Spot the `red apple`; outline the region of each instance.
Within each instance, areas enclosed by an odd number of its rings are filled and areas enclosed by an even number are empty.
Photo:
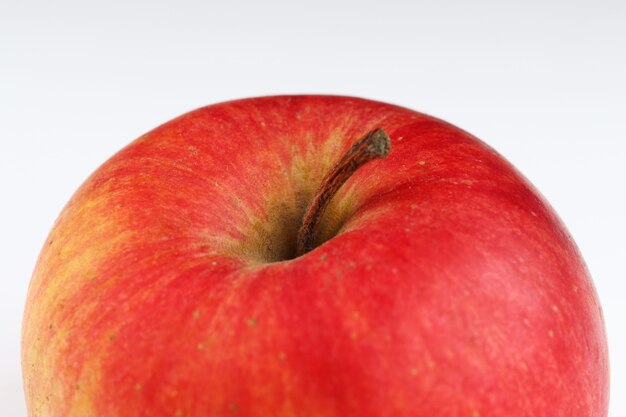
[[[282,96],[228,102],[193,111],[142,136],[101,166],[80,188],[60,215],[40,256],[29,290],[23,329],[23,373],[30,417],[207,417],[211,416],[300,417],[606,417],[608,397],[608,360],[602,313],[592,282],[576,246],[553,210],[530,184],[496,152],[471,135],[443,121],[396,106],[354,98],[321,96]],[[363,164],[364,149],[348,151],[356,139],[379,127],[391,137],[392,148],[387,158]],[[303,216],[309,221],[308,248],[301,248]]]

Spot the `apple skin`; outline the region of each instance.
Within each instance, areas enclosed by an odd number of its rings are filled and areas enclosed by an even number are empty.
[[[182,116],[137,139],[101,166],[79,189],[59,216],[41,253],[29,289],[23,324],[22,357],[27,406],[30,417],[207,417],[212,416],[427,417],[605,417],[608,410],[608,358],[602,312],[590,276],[571,237],[547,202],[508,162],[478,139],[448,123],[404,108],[363,99],[329,96],[279,96],[233,101],[203,108]],[[316,249],[292,260],[294,241],[301,217],[323,176],[359,136],[374,128],[383,127],[393,141],[390,156],[362,167],[339,191],[324,217]]]

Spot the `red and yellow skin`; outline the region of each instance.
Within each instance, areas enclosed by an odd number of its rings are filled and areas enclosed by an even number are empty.
[[[466,132],[437,119],[396,106],[354,98],[322,96],[285,96],[242,100],[206,107],[181,116],[134,141],[104,164],[77,191],[56,222],[41,253],[29,290],[23,329],[23,370],[29,417],[289,417],[606,417],[608,397],[608,362],[603,320],[595,290],[576,246],[554,212],[525,179],[496,152]],[[390,135],[393,147],[387,159],[374,161],[360,168],[339,191],[323,217],[315,250],[294,259],[294,244],[302,216],[322,178],[357,138],[380,126]]]

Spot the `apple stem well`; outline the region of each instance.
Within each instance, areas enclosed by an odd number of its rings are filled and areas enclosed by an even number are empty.
[[[323,179],[315,194],[313,199],[304,216],[297,238],[297,255],[300,256],[314,249],[314,239],[317,226],[327,207],[337,192],[342,186],[360,167],[373,160],[384,158],[388,155],[391,149],[391,140],[385,131],[381,127],[370,131],[354,143],[350,149],[344,154]]]

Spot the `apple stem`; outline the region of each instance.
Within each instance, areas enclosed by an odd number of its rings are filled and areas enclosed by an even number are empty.
[[[352,146],[333,167],[324,178],[303,218],[303,223],[298,232],[297,247],[297,256],[303,255],[313,249],[316,228],[326,209],[334,196],[344,183],[362,166],[372,160],[386,157],[391,149],[391,141],[384,129],[378,128],[367,133]]]

